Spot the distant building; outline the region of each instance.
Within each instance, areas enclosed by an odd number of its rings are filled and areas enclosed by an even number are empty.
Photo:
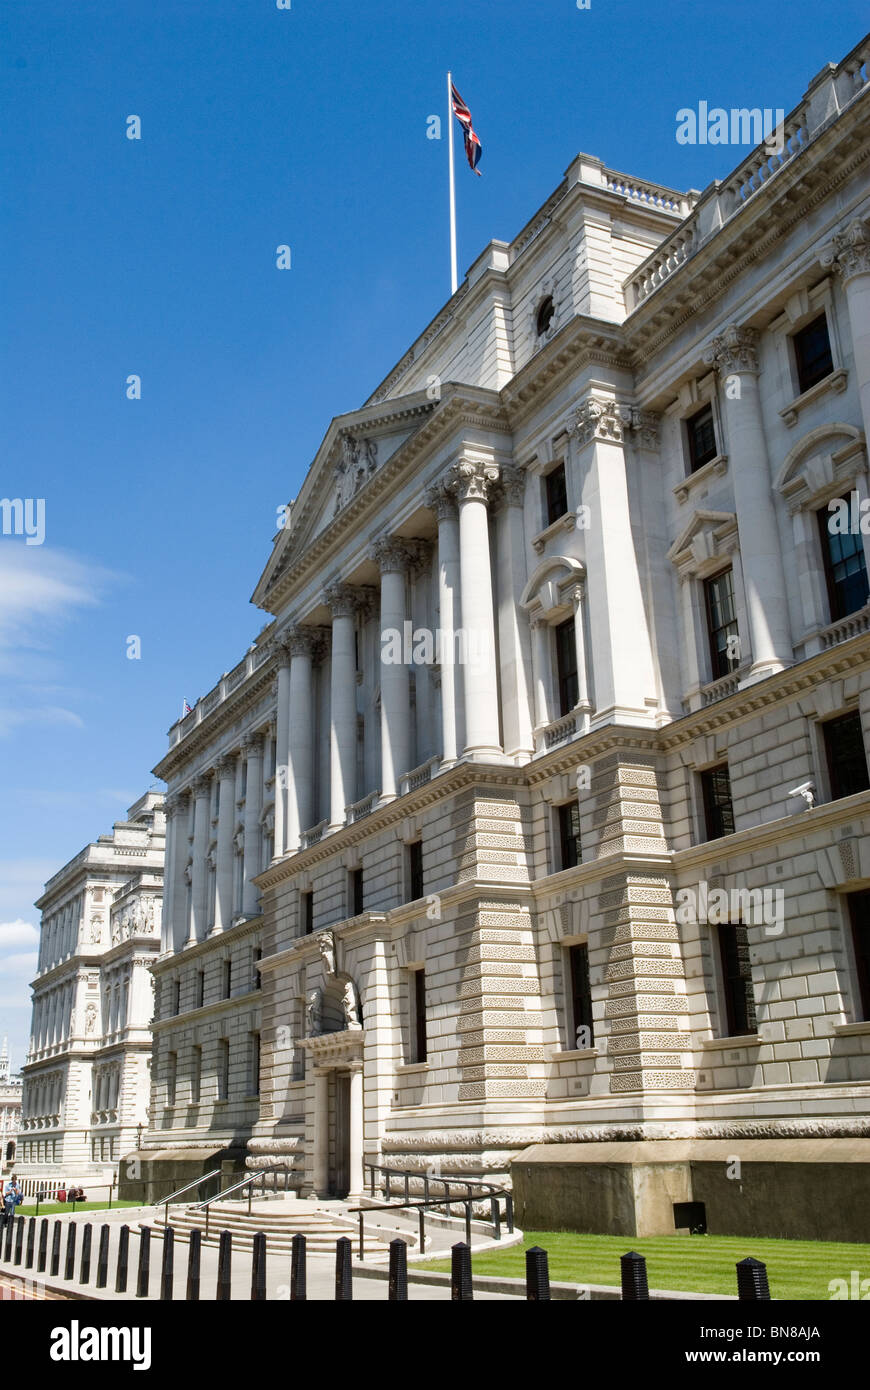
[[[42,912],[38,975],[33,982],[33,1020],[28,1059],[23,1071],[22,1123],[17,1169],[22,1174],[94,1180],[96,1174],[109,1181],[120,1154],[136,1147],[138,1128],[147,1122],[153,991],[149,968],[158,951],[161,927],[164,842],[163,796],[149,791],[130,808],[127,819],[86,847],[50,879],[36,905]]]
[[[8,1049],[8,1040],[4,1036],[0,1058],[0,1170],[5,1172],[10,1171],[15,1162],[17,1143],[21,1117],[22,1079],[20,1075],[14,1076],[10,1075],[10,1063]]]

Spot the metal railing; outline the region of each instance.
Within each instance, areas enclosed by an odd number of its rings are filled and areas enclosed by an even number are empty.
[[[169,1204],[176,1201],[186,1193],[217,1177],[219,1187],[222,1169],[216,1168],[198,1178],[152,1205],[158,1208],[163,1205],[164,1211],[164,1226],[168,1221],[168,1208]]]
[[[208,1238],[210,1209],[213,1203],[231,1196],[246,1189],[248,1202],[247,1212],[250,1216],[255,1186],[258,1182],[260,1195],[265,1195],[267,1188],[267,1179],[272,1178],[272,1192],[278,1192],[278,1174],[282,1175],[285,1181],[281,1190],[285,1192],[289,1190],[287,1178],[293,1173],[292,1167],[281,1166],[261,1170],[244,1178],[205,1200],[192,1204],[192,1211],[205,1210],[205,1223],[203,1238]]]
[[[366,1163],[363,1168],[369,1172],[369,1189],[371,1202],[368,1206],[349,1208],[347,1212],[357,1214],[359,1221],[359,1258],[363,1261],[365,1245],[364,1222],[366,1214],[376,1211],[417,1210],[419,1223],[419,1251],[425,1254],[425,1212],[443,1209],[447,1218],[452,1219],[452,1207],[461,1206],[464,1212],[466,1243],[470,1245],[474,1204],[489,1203],[489,1216],[485,1218],[492,1227],[493,1239],[501,1240],[502,1219],[510,1234],[514,1230],[512,1192],[482,1181],[454,1177],[450,1179],[415,1170],[394,1170],[381,1165]],[[377,1186],[376,1173],[382,1174],[384,1202],[373,1205]],[[423,1182],[423,1198],[410,1198],[411,1180]],[[393,1179],[399,1179],[403,1187],[403,1199],[392,1201]],[[432,1184],[443,1189],[440,1195],[432,1192]],[[500,1209],[504,1203],[504,1218]]]

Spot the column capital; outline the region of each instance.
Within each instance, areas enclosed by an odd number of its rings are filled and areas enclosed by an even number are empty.
[[[855,219],[834,235],[831,242],[822,250],[820,257],[821,266],[832,270],[841,275],[844,283],[858,275],[870,273],[870,235],[866,224],[860,219]]]
[[[351,617],[360,611],[366,611],[371,608],[374,598],[374,592],[370,587],[349,585],[338,582],[326,587],[323,594],[324,601],[330,609],[333,617]]]
[[[569,416],[566,427],[569,437],[576,437],[578,443],[581,447],[595,440],[600,440],[618,443],[623,442],[625,424],[620,407],[612,400],[600,400],[590,396],[577,407]]]
[[[448,486],[456,495],[460,503],[470,500],[480,500],[487,502],[490,498],[493,486],[498,481],[499,471],[494,464],[463,458],[452,465],[448,471]]]
[[[207,773],[198,776],[194,779],[191,785],[191,791],[193,796],[197,799],[211,794],[212,782],[211,774]]]
[[[261,753],[263,748],[264,738],[263,733],[254,731],[247,734],[243,737],[241,745],[242,752],[247,756],[257,755]]]
[[[220,779],[234,777],[236,772],[237,760],[234,754],[230,753],[220,758],[215,764],[214,769],[215,775]]]
[[[171,819],[182,812],[184,802],[187,799],[183,793],[172,793],[165,796],[162,809],[167,820]]]
[[[633,406],[622,406],[619,411],[625,428],[635,435],[641,447],[646,450],[655,451],[659,450],[659,430],[661,418],[660,414],[643,410]]]
[[[715,336],[703,355],[703,360],[706,365],[714,367],[721,375],[730,375],[738,373],[756,374],[760,371],[758,350],[759,336],[758,330],[731,324],[721,335]]]
[[[289,639],[289,630],[285,630],[270,640],[268,647],[270,656],[274,657],[280,667],[288,666],[291,658],[291,649]]]
[[[451,519],[457,515],[457,503],[456,498],[450,490],[446,479],[442,479],[426,488],[425,503],[428,509],[434,512],[439,523]]]
[[[313,657],[321,646],[322,636],[319,629],[294,626],[287,629],[284,638],[287,650],[290,657],[306,655]]]
[[[527,475],[525,469],[515,466],[506,466],[501,469],[500,482],[506,503],[510,507],[523,507]]]
[[[386,573],[405,573],[420,565],[428,553],[428,546],[426,542],[415,539],[407,540],[399,537],[385,536],[375,541],[373,545],[373,556],[379,567],[382,575]]]
[[[569,592],[576,609],[581,605],[585,598],[586,594],[586,581],[585,578],[577,581],[571,588]]]

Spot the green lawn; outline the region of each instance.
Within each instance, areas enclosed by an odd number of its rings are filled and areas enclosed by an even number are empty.
[[[69,1203],[41,1202],[39,1206],[39,1216],[47,1215],[80,1214],[90,1211],[98,1211],[107,1210],[109,1206],[107,1199],[100,1199],[76,1204]],[[16,1208],[16,1215],[32,1216],[36,1214],[36,1201],[29,1199]],[[121,1201],[113,1199],[111,1205],[112,1209],[124,1207],[138,1207],[144,1204],[140,1201]]]
[[[870,1279],[870,1244],[812,1242],[781,1239],[681,1235],[639,1238],[564,1232],[525,1232],[523,1245],[473,1256],[474,1274],[525,1277],[525,1249],[537,1245],[548,1251],[550,1278],[555,1282],[620,1285],[620,1256],[632,1249],[646,1256],[649,1287],[662,1290],[737,1295],[735,1263],[749,1255],[766,1263],[772,1299],[829,1300],[829,1281],[842,1278],[849,1283],[852,1271],[858,1270],[861,1279]],[[449,1271],[450,1261],[426,1262],[424,1268]]]

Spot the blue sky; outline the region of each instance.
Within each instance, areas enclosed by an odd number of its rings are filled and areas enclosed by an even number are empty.
[[[5,192],[0,253],[2,324],[0,496],[46,499],[46,542],[0,535],[0,1033],[8,1032],[16,1065],[25,1060],[37,914],[31,905],[45,878],[120,815],[148,785],[184,696],[192,702],[237,661],[267,618],[247,602],[270,548],[277,507],[294,495],[331,417],[360,405],[449,295],[445,142],[426,139],[427,116],[444,113],[446,69],[451,67],[483,143],[482,179],[457,165],[460,276],[489,239],[515,236],[581,149],[617,169],[682,188],[703,187],[738,163],[741,150],[676,144],[676,111],[698,105],[793,107],[824,63],[842,58],[863,36],[867,12],[858,0],[783,7],[780,0],[592,0],[588,11],[571,0],[440,0],[293,0],[289,11],[268,0],[5,0],[0,13],[0,174]],[[274,253],[290,244],[293,269],[278,271]],[[142,400],[126,399],[126,378],[141,376]],[[142,119],[142,140],[125,138],[129,115]],[[141,660],[127,659],[127,637],[141,638]]]

